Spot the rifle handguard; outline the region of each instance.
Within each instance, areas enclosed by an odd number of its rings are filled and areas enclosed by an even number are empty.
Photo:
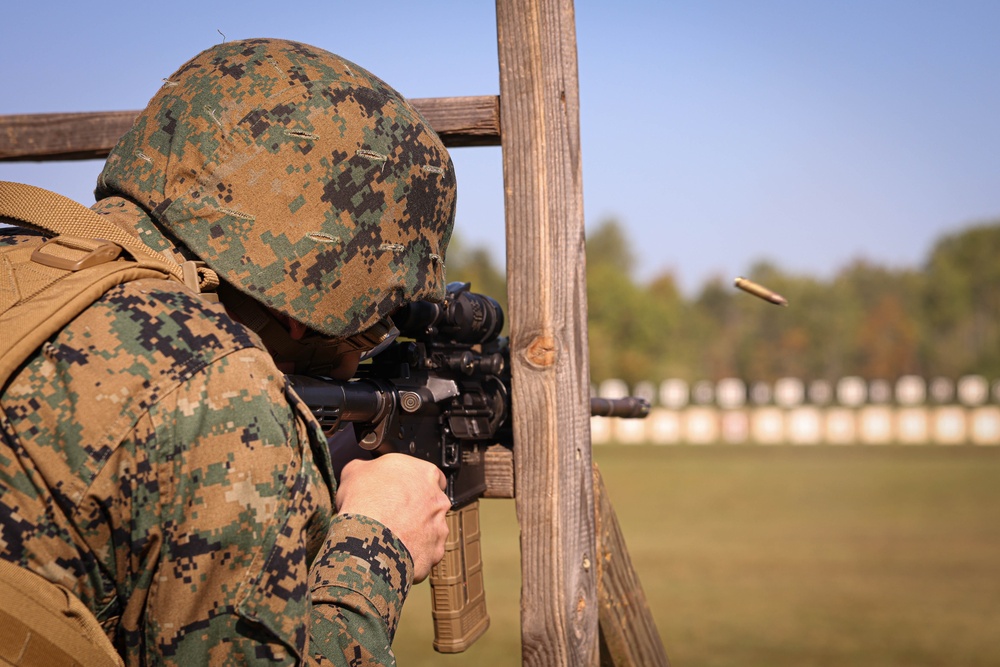
[[[459,509],[448,511],[447,518],[449,532],[444,559],[432,568],[430,576],[432,608],[435,636],[433,648],[440,653],[462,653],[477,640],[489,627],[489,617],[486,609],[480,540],[479,501],[475,500]]]

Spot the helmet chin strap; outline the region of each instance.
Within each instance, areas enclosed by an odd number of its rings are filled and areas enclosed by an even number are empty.
[[[257,334],[281,370],[298,374],[327,376],[343,362],[345,354],[355,349],[343,339],[336,339],[311,331],[301,338],[293,338],[288,328],[271,310],[228,284],[222,283],[219,289],[220,300],[232,317]]]

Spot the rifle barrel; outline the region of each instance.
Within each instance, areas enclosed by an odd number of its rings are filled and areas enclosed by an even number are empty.
[[[592,397],[590,401],[591,416],[596,416],[626,418],[644,418],[649,414],[650,406],[649,402],[644,399],[636,397],[627,397],[615,399]]]

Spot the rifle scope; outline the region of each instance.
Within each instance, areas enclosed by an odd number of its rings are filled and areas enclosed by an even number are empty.
[[[440,303],[421,301],[410,303],[392,316],[393,322],[402,335],[420,340],[436,337],[440,339],[445,338],[455,343],[473,345],[491,342],[499,336],[504,324],[504,313],[498,302],[491,297],[469,291],[471,284],[454,282],[448,285],[445,300]]]

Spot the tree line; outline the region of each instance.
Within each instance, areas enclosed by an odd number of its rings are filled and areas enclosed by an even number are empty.
[[[1000,378],[1000,221],[974,226],[939,238],[919,268],[889,268],[864,260],[854,261],[828,280],[792,274],[769,262],[756,263],[746,276],[787,297],[793,306],[779,309],[734,289],[731,277],[708,280],[692,298],[683,296],[672,273],[664,272],[647,281],[635,280],[632,249],[621,223],[608,218],[587,235],[588,316],[591,374],[594,383],[614,377],[630,383],[674,377],[690,381],[728,377],[771,382],[781,377],[835,380],[848,375],[893,380],[903,375],[959,377],[970,372]],[[449,279],[471,281],[475,291],[493,295],[506,307],[504,275],[486,249],[467,247],[456,238],[449,255]]]

